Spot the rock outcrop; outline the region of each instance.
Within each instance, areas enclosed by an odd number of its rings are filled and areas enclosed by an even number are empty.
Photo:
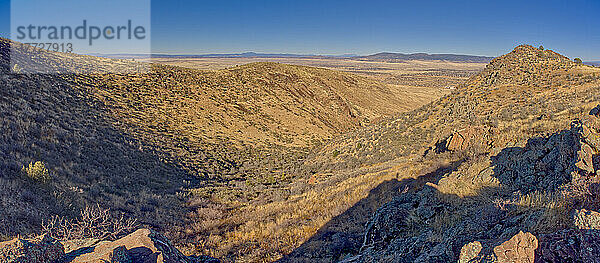
[[[488,139],[486,135],[489,133],[489,129],[479,126],[471,126],[455,132],[446,140],[446,148],[451,151],[465,151],[469,149],[475,148],[479,148],[483,147],[488,144]]]
[[[494,248],[493,250],[496,257],[496,262],[501,263],[517,262],[528,263],[533,263],[535,258],[535,251],[538,247],[538,240],[533,234],[529,233],[525,233],[521,231],[516,235],[509,240]]]
[[[182,263],[219,262],[218,260],[206,257],[189,257],[184,255],[178,250],[173,245],[165,236],[157,232],[147,229],[140,229],[120,239],[110,242],[100,242],[92,248],[83,249],[84,253],[76,250],[66,255],[71,258],[68,262],[76,263],[111,262],[126,263],[124,262]]]
[[[18,239],[0,243],[0,262],[5,263],[104,263],[108,262],[115,263],[217,263],[221,261],[210,257],[202,256],[185,256],[163,235],[152,230],[146,229],[140,229],[120,239],[113,241],[102,241],[88,246],[70,249],[69,253],[65,253],[65,248],[60,242],[45,235],[32,240]]]

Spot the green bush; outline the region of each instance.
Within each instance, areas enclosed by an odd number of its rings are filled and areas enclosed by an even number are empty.
[[[578,64],[583,64],[582,60],[580,59],[582,58],[576,58],[575,57],[574,62]]]
[[[341,153],[337,150],[334,150],[332,154],[333,158],[335,158]]]
[[[31,162],[28,166],[24,166],[23,165],[22,170],[26,176],[34,180],[35,181],[37,181],[45,183],[49,181],[50,181],[51,177],[47,168],[46,167],[45,163],[40,161],[35,161],[37,162]]]

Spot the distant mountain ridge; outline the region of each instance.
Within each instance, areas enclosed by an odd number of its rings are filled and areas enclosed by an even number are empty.
[[[600,66],[600,61],[587,61],[589,62],[584,62],[584,64],[595,66]]]
[[[437,60],[442,61],[465,62],[478,62],[487,63],[491,61],[494,57],[481,56],[468,55],[450,54],[439,54],[417,53],[409,54],[397,53],[384,52],[366,56],[356,57],[356,59],[366,60],[381,61],[395,61],[418,60]]]
[[[149,54],[151,55],[145,54],[88,54],[96,56],[111,58],[145,58],[149,57],[156,58],[317,58],[321,57],[330,58],[350,58],[359,56],[354,54],[332,55],[299,54],[277,53],[268,53],[246,52],[241,53],[228,53],[200,54]]]
[[[410,54],[383,52],[370,55],[362,56],[354,54],[332,55],[302,54],[278,53],[270,53],[242,52],[244,53],[200,54],[113,54],[89,54],[95,56],[111,58],[145,58],[149,57],[156,58],[330,58],[347,59],[373,61],[384,61],[393,62],[417,60],[434,61],[469,62],[484,63],[488,63],[495,57],[453,54],[439,54],[417,53]]]

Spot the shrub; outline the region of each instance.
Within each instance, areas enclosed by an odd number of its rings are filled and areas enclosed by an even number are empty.
[[[35,163],[33,162],[29,163],[28,167],[24,166],[23,165],[22,170],[26,176],[34,180],[35,181],[37,181],[45,183],[49,181],[50,181],[51,177],[47,168],[46,167],[45,163],[40,161],[36,161]]]
[[[15,63],[12,68],[13,73],[19,74],[23,72],[22,71],[21,67],[17,64]]]
[[[71,219],[58,216],[54,216],[47,220],[42,221],[42,233],[50,236],[60,241],[91,238],[102,240],[106,239],[111,240],[115,240],[134,231],[137,226],[137,220],[130,218],[125,218],[123,214],[116,216],[112,215],[109,209],[103,209],[98,205],[94,206],[88,206],[81,211],[79,218]]]
[[[334,150],[332,154],[333,158],[335,158],[341,153],[337,150]]]
[[[581,59],[582,58],[576,58],[575,57],[574,62],[578,64],[582,64],[583,63]]]
[[[542,45],[540,45],[539,48],[539,50],[544,50],[544,46]]]

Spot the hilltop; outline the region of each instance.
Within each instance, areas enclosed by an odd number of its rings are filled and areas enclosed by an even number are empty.
[[[431,61],[439,61],[462,62],[477,62],[479,63],[484,62],[486,63],[491,61],[494,57],[478,56],[469,55],[447,54],[437,54],[417,53],[409,54],[397,53],[383,52],[381,53],[373,54],[373,55],[353,57],[353,59],[372,61],[377,61],[398,62],[414,60]]]
[[[567,127],[575,113],[566,117],[564,111],[573,111],[575,106],[579,107],[595,101],[596,95],[591,91],[600,76],[600,70],[589,66],[577,65],[569,59],[550,50],[540,50],[530,46],[524,45],[515,48],[512,52],[495,59],[479,74],[472,77],[450,94],[418,109],[401,115],[397,119],[374,125],[370,127],[352,132],[338,138],[328,146],[324,147],[322,151],[331,151],[338,150],[341,154],[339,159],[349,163],[371,163],[417,152],[423,147],[434,147],[436,142],[449,136],[452,132],[471,126],[484,126],[501,130],[496,132],[500,137],[513,129],[520,131],[529,128],[537,134],[558,127],[558,119],[563,119],[562,127]],[[501,147],[510,141],[517,141],[521,138],[507,136],[502,139],[502,144],[496,140],[496,146]],[[368,148],[354,149],[357,140],[370,143]],[[314,156],[328,157],[322,153]],[[360,154],[369,158],[357,158]],[[542,125],[550,125],[553,127],[538,127]]]

